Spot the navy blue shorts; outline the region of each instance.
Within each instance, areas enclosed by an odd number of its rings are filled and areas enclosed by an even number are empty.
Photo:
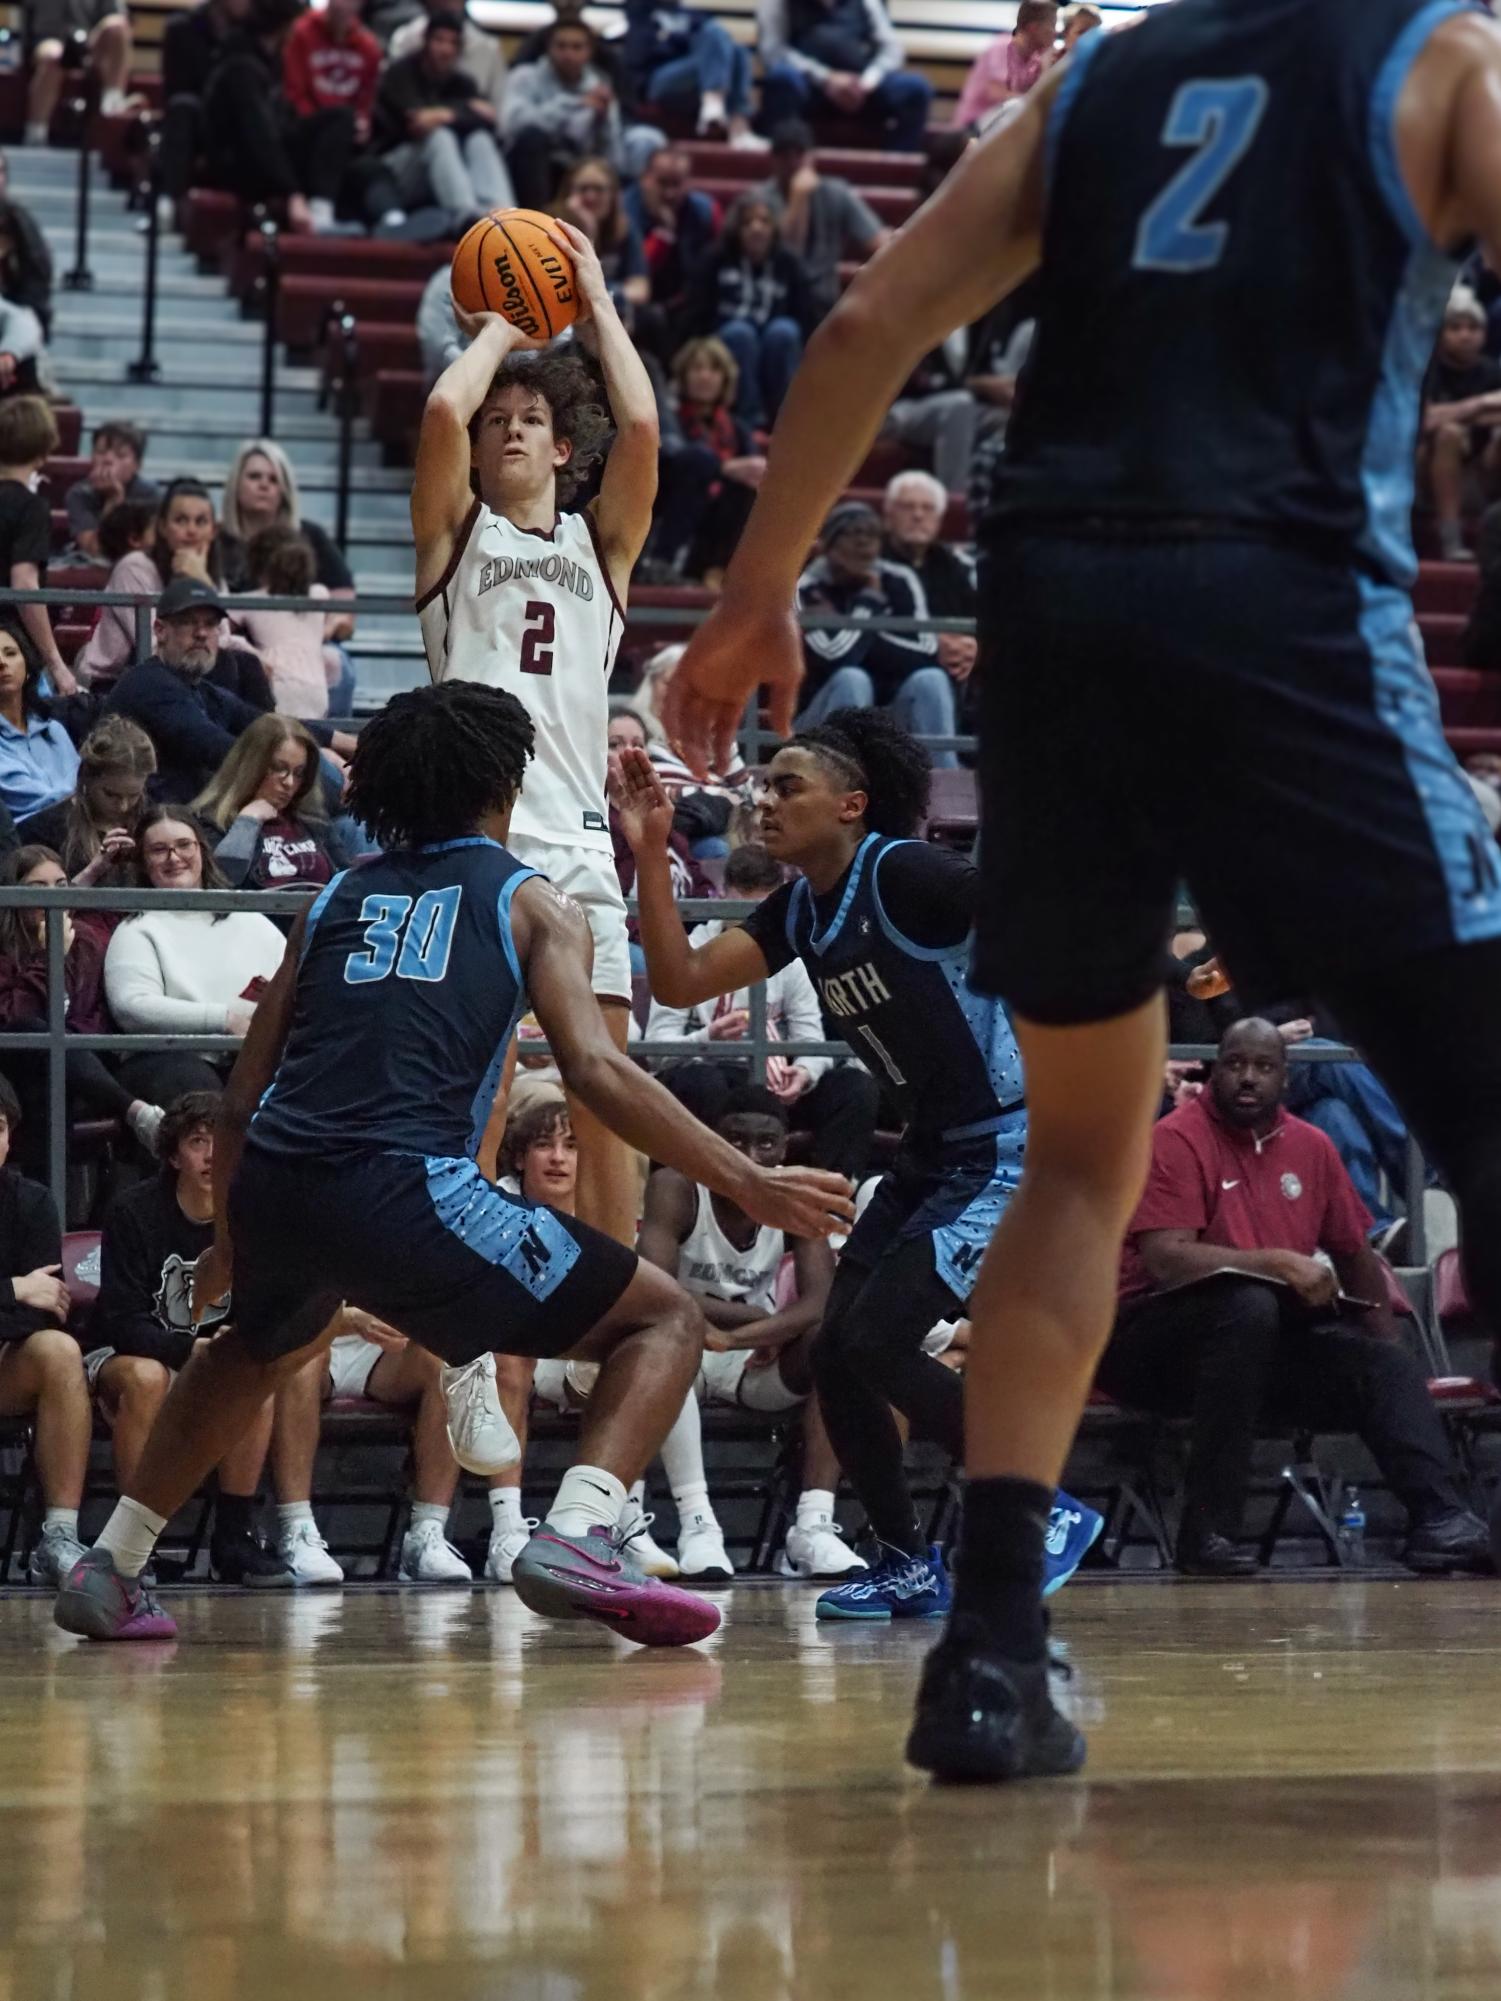
[[[1008,1201],[1019,1183],[1025,1132],[1025,1112],[1011,1114],[993,1137],[948,1148],[942,1163],[926,1163],[915,1152],[901,1151],[857,1222],[841,1254],[840,1265],[872,1270],[891,1249],[914,1239],[931,1239],[935,1273],[961,1303],[969,1300],[983,1256]]]
[[[491,1187],[471,1160],[366,1152],[313,1161],[271,1153],[248,1143],[228,1199],[234,1253],[233,1320],[242,1341],[263,1362],[294,1352],[317,1337],[342,1302],[361,1307],[455,1366],[489,1350],[549,1358],[570,1351],[618,1301],[636,1273],[638,1256],[592,1228],[545,1207],[536,1207]]]
[[[1335,562],[1269,542],[1192,537],[1178,541],[1075,537],[1016,527],[1001,534],[981,565],[982,886],[973,969],[975,985],[1043,1024],[1103,1020],[1141,1005],[1158,987],[1177,895],[1185,884],[1240,994],[1261,1002],[1319,991],[1323,984],[1450,945],[1501,937],[1501,856],[1445,738],[1407,595]]]

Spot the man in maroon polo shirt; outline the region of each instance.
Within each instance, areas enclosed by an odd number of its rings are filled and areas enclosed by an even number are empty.
[[[1258,1425],[1353,1433],[1361,1437],[1410,1517],[1404,1562],[1424,1572],[1490,1568],[1486,1526],[1465,1507],[1454,1457],[1418,1365],[1403,1347],[1387,1298],[1384,1267],[1366,1240],[1372,1223],[1328,1137],[1282,1108],[1287,1082],[1286,1046],[1271,1023],[1247,1018],[1225,1032],[1207,1091],[1158,1123],[1147,1189],[1126,1237],[1117,1323],[1097,1376],[1100,1387],[1125,1405],[1194,1419],[1176,1563],[1189,1574],[1245,1575],[1256,1565],[1236,1544]]]

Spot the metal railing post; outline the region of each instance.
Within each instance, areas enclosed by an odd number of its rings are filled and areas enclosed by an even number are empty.
[[[280,284],[280,259],[279,232],[274,221],[268,217],[259,225],[265,261],[261,282],[262,302],[265,316],[261,382],[260,435],[268,440],[274,436],[275,356]]]
[[[1417,1139],[1409,1132],[1407,1144],[1404,1199],[1407,1213],[1407,1233],[1401,1263],[1411,1266],[1425,1266],[1428,1262],[1426,1232],[1425,1200],[1427,1181],[1426,1163]]]
[[[749,1018],[746,1042],[750,1050],[751,1083],[759,1088],[766,1085],[768,1048],[767,1033],[767,1003],[766,984],[762,980],[749,989]]]
[[[157,380],[161,374],[161,367],[154,354],[160,228],[159,209],[161,188],[159,132],[154,129],[148,135],[145,180],[148,203],[148,223],[145,245],[145,272],[143,296],[141,352],[127,368],[127,378],[134,382],[145,383]]]
[[[47,962],[47,1033],[48,1177],[59,1215],[66,1230],[67,1196],[66,991],[64,926],[65,911],[53,908],[43,912]]]
[[[92,120],[95,104],[96,84],[91,67],[84,67],[82,94],[74,103],[81,116],[82,129],[79,147],[74,260],[73,267],[63,276],[64,288],[71,291],[93,291],[94,279],[88,265],[89,204],[92,157]]]
[[[341,311],[338,326],[340,357],[340,377],[337,389],[339,430],[335,542],[342,551],[347,539],[351,497],[353,432],[358,366],[358,337],[355,318],[346,311]]]
[[[134,660],[142,663],[151,658],[154,650],[154,615],[150,605],[142,604],[136,607],[134,613]]]

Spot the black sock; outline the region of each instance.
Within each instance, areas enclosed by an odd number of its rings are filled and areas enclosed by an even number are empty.
[[[987,1644],[1011,1659],[1028,1662],[1046,1657],[1046,1629],[1043,1613],[1044,1537],[1054,1498],[1052,1491],[1034,1482],[1008,1477],[972,1479],[966,1486],[960,1550],[956,1565],[953,1604],[954,1617],[973,1620],[983,1629]]]
[[[254,1513],[257,1497],[228,1495],[221,1492],[217,1497],[215,1507],[214,1537],[228,1539],[254,1534]]]
[[[904,1521],[898,1512],[888,1512],[879,1523],[867,1510],[868,1528],[882,1547],[896,1550],[910,1557],[927,1560],[929,1548],[914,1512]]]

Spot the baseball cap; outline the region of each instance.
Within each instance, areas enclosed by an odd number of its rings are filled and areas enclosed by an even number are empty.
[[[158,618],[170,619],[193,609],[204,608],[223,615],[225,608],[221,599],[212,587],[198,579],[184,576],[176,578],[166,587],[157,603]]]

